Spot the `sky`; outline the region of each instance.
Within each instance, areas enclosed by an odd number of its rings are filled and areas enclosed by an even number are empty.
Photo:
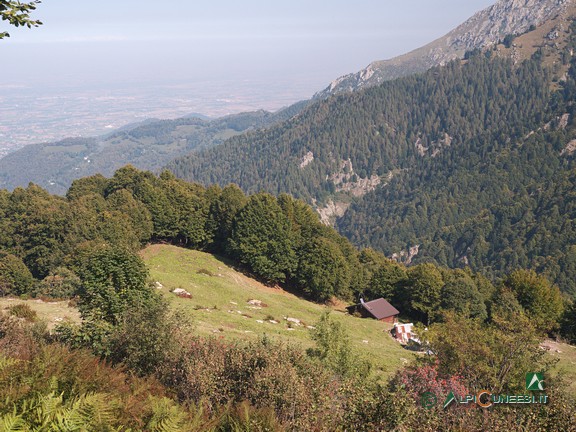
[[[9,29],[1,22],[0,29],[9,30],[12,37],[0,42],[0,53],[2,65],[2,86],[29,85],[54,87],[76,85],[108,86],[119,85],[130,86],[153,82],[212,81],[229,81],[258,78],[263,83],[283,80],[312,95],[338,76],[359,70],[372,61],[389,58],[416,48],[441,36],[481,9],[493,4],[495,0],[329,0],[223,0],[201,1],[169,0],[100,0],[96,1],[60,0],[43,0],[32,17],[42,20],[44,25],[35,29]]]

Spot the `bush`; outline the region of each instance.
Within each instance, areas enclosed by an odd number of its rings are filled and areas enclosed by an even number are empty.
[[[21,259],[13,255],[5,253],[0,251],[0,296],[28,294],[33,287],[34,281],[32,274]]]
[[[80,278],[67,268],[61,267],[52,272],[38,284],[36,295],[52,299],[69,299],[77,295],[80,290],[81,284]]]
[[[235,405],[244,401],[257,410],[257,417],[264,415],[266,419],[270,415],[259,410],[273,409],[277,420],[289,430],[333,430],[335,425],[344,430],[378,430],[371,421],[362,417],[368,413],[366,408],[381,403],[382,393],[363,377],[359,377],[363,382],[340,378],[322,364],[309,358],[299,348],[271,343],[267,338],[253,343],[227,342],[222,339],[193,337],[186,341],[182,340],[181,350],[177,356],[171,356],[160,366],[159,375],[162,382],[175,391],[179,399],[187,403],[202,404],[207,413],[215,413],[222,405]],[[376,411],[369,414],[381,421],[380,412]]]
[[[19,303],[9,308],[10,315],[20,318],[27,320],[25,321],[33,322],[37,320],[38,318],[36,311],[31,308],[28,304],[23,303]]]
[[[354,376],[365,377],[369,375],[371,364],[353,353],[349,338],[340,322],[333,321],[328,313],[324,313],[311,331],[312,338],[316,343],[316,348],[307,350],[309,356],[318,358],[330,369],[343,377]]]

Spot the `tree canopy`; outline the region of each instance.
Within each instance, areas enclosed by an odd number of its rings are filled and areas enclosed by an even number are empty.
[[[38,0],[30,2],[25,2],[23,3],[19,1],[9,0],[0,0],[0,19],[7,22],[14,27],[25,27],[30,28],[42,25],[41,21],[32,19],[30,15],[36,8],[37,3],[38,4],[42,2]],[[11,36],[8,32],[4,31],[0,33],[0,39],[1,39]]]

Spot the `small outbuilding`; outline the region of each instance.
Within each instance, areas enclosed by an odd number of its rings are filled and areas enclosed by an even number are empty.
[[[378,299],[366,302],[362,299],[360,299],[360,303],[358,304],[347,307],[348,313],[353,314],[357,313],[366,318],[373,318],[383,322],[392,323],[397,322],[397,316],[400,312],[386,300],[383,297]]]
[[[413,323],[405,323],[401,324],[395,323],[393,328],[391,332],[396,339],[402,343],[406,344],[411,340],[415,340],[418,342],[414,336],[415,336],[412,330],[413,326]]]

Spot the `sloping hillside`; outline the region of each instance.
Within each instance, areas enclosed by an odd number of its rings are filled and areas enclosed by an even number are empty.
[[[385,81],[426,71],[432,67],[445,64],[451,60],[464,58],[466,52],[493,46],[508,37],[524,33],[532,28],[551,21],[560,16],[567,16],[574,12],[574,2],[570,0],[500,0],[495,4],[477,13],[465,22],[444,36],[422,47],[403,55],[387,60],[375,61],[359,72],[346,75],[335,80],[324,90],[316,94],[313,98],[322,98],[335,94],[362,89],[380,84]]]
[[[174,305],[192,315],[198,334],[228,338],[254,338],[266,336],[291,343],[297,343],[307,347],[312,346],[308,327],[313,326],[325,310],[332,310],[333,317],[344,324],[350,336],[353,347],[379,369],[383,376],[387,376],[414,357],[412,352],[404,349],[389,334],[390,325],[373,320],[353,317],[343,311],[342,305],[330,308],[303,300],[279,288],[267,287],[235,270],[224,261],[210,254],[166,245],[153,245],[143,250],[142,255],[150,270],[151,277],[162,285],[161,290]],[[170,291],[180,287],[192,295],[191,299],[178,297]],[[250,304],[250,299],[260,301],[262,305]],[[291,318],[301,321],[297,323],[286,318]]]

